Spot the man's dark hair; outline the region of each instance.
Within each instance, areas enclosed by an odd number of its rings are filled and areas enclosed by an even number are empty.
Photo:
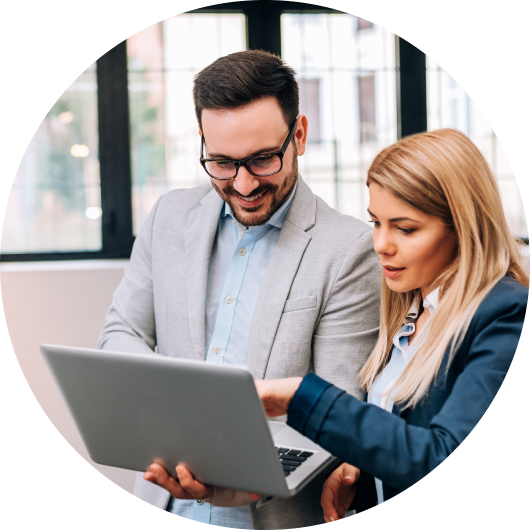
[[[295,77],[295,71],[284,63],[278,56],[261,50],[248,50],[227,55],[218,59],[195,76],[194,81],[193,94],[196,116],[202,130],[202,124],[201,117],[203,109],[232,109],[244,106],[265,97],[275,97],[278,102],[287,125],[291,127],[299,113],[299,89]]]

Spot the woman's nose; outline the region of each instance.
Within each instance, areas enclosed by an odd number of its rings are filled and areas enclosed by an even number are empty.
[[[392,238],[390,231],[385,228],[381,227],[374,230],[373,235],[374,249],[377,255],[393,255],[395,252],[395,245]]]

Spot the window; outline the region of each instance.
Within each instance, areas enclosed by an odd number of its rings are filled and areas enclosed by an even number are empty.
[[[320,79],[310,79],[298,78],[300,102],[299,103],[300,113],[306,115],[310,126],[308,129],[308,142],[312,143],[321,141],[320,108]]]
[[[357,19],[357,30],[361,30],[370,29],[374,27],[373,23],[359,17]]]
[[[201,9],[163,21],[135,35],[103,56],[65,92],[48,114],[25,154],[9,198],[0,261],[128,257],[136,234],[158,196],[173,188],[192,186],[209,181],[198,163],[199,141],[191,94],[192,75],[220,56],[247,48],[267,50],[281,55],[297,72],[301,94],[301,110],[310,121],[308,148],[299,165],[302,176],[317,195],[342,212],[366,219],[367,191],[364,182],[366,169],[376,152],[401,136],[426,129],[425,78],[425,56],[412,46],[370,22],[328,8],[291,2],[271,2],[239,1]],[[461,117],[460,103],[455,102],[452,114]],[[516,183],[506,178],[506,189]],[[502,164],[497,148],[497,163]]]
[[[367,143],[376,141],[377,137],[375,103],[375,76],[372,74],[358,76],[359,109],[360,143]]]
[[[245,18],[244,14],[188,14],[173,17],[148,28],[128,39],[127,43],[129,70],[129,94],[131,125],[133,227],[135,235],[159,196],[170,189],[193,186],[210,181],[198,162],[200,143],[192,96],[193,76],[220,56],[246,49]]]
[[[97,85],[95,65],[91,65],[65,92],[54,105],[36,132],[21,162],[8,200],[2,242],[2,253],[24,253],[58,251],[99,251],[102,245],[100,176],[98,154]]]
[[[408,37],[399,37],[401,72],[405,71],[409,80],[401,80],[401,100],[402,130],[407,134],[446,127],[458,129],[471,138],[488,161],[496,176],[507,222],[512,234],[530,242],[530,178],[528,171],[530,160],[530,99],[528,95],[530,56],[530,45],[527,37],[496,36],[492,37],[448,37]],[[405,81],[410,84],[404,89]]]
[[[300,173],[311,189],[331,206],[363,220],[367,218],[368,194],[364,183],[366,167],[379,149],[397,140],[395,40],[394,35],[377,26],[367,33],[358,31],[357,16],[336,13],[304,14],[285,13],[281,17],[282,43],[282,58],[297,71],[301,92],[301,112],[307,114],[309,123],[308,144],[305,154],[299,160]]]

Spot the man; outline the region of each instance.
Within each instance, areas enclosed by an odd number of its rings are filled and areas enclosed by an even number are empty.
[[[313,194],[298,174],[297,156],[304,155],[308,125],[305,115],[298,115],[298,89],[293,70],[272,54],[261,51],[245,51],[220,58],[197,75],[194,86],[194,100],[201,138],[201,163],[211,179],[211,185],[171,191],[159,199],[137,237],[125,277],[116,292],[99,340],[99,348],[151,353],[156,349],[162,355],[200,359],[216,363],[244,363],[256,379],[302,376],[312,371],[357,397],[363,397],[355,377],[374,346],[378,334],[380,269],[372,244],[372,233],[365,223],[336,212]],[[320,500],[324,477],[318,477],[299,494],[290,499],[263,498],[247,507],[221,508],[201,501],[176,499],[138,475],[134,494],[171,512],[203,522],[235,528],[291,528],[324,523]]]

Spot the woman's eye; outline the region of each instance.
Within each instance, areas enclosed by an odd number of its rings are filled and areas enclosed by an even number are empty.
[[[398,231],[399,230],[403,233],[407,235],[411,234],[416,230],[414,229],[407,229],[398,227]]]
[[[380,222],[372,219],[368,220],[369,223],[373,223],[375,228],[380,226]]]

